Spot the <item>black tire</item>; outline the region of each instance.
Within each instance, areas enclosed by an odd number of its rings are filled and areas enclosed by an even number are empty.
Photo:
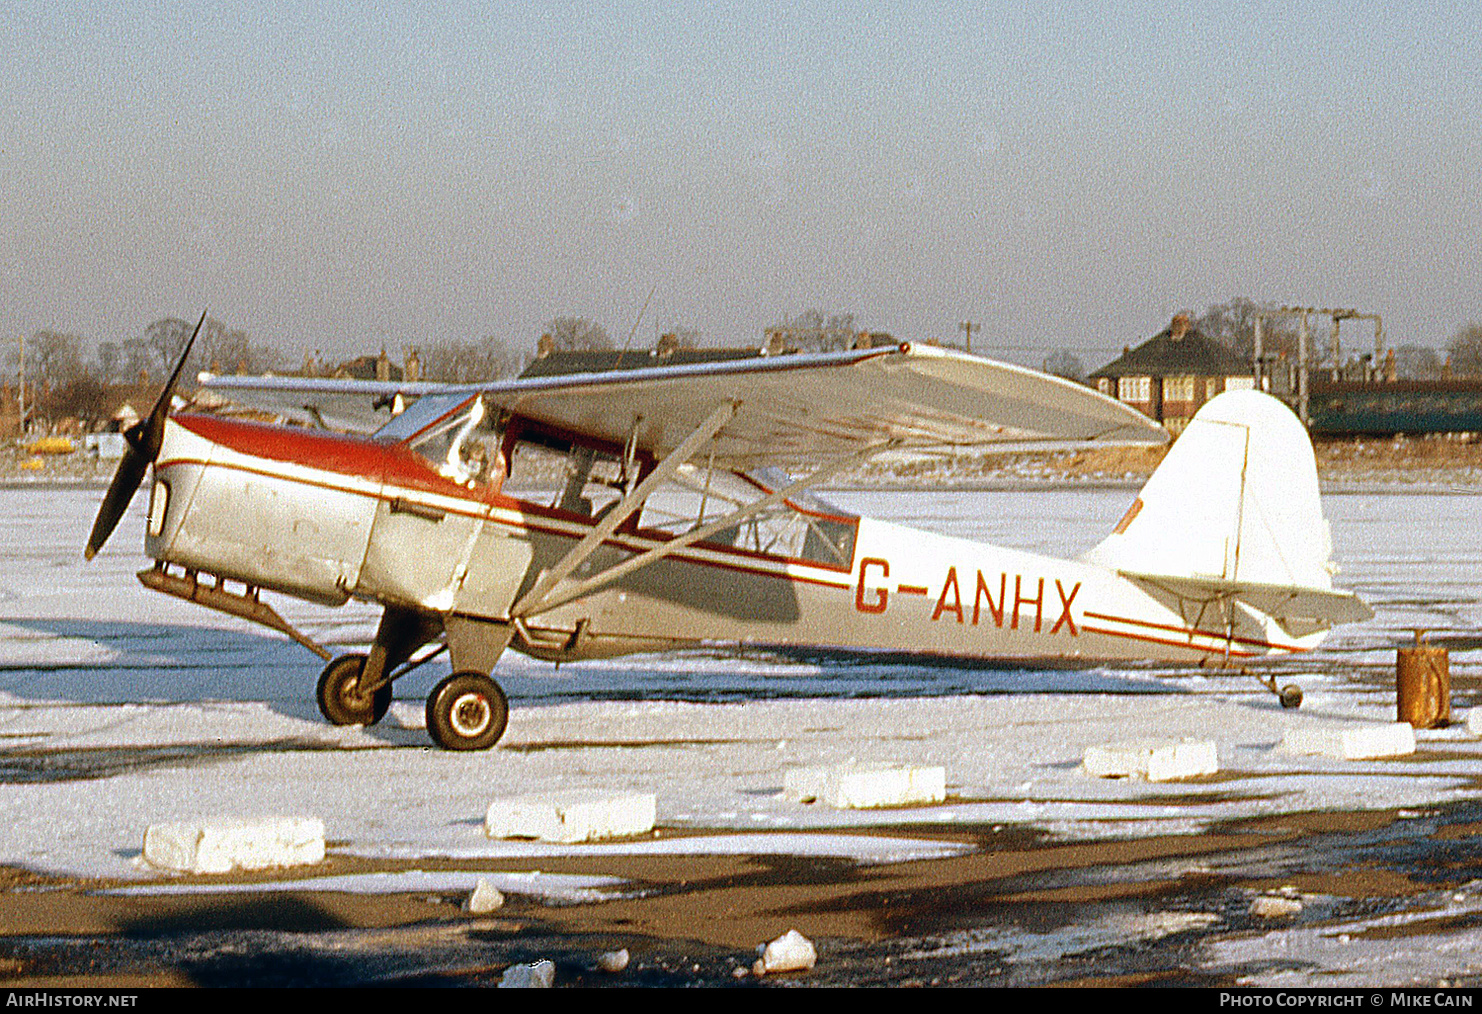
[[[1303,692],[1300,687],[1294,684],[1290,684],[1282,687],[1279,693],[1279,699],[1282,707],[1288,709],[1299,708],[1303,700]]]
[[[392,685],[387,683],[378,688],[370,698],[358,693],[358,684],[366,659],[364,654],[347,654],[334,659],[323,670],[317,685],[317,700],[320,711],[334,725],[373,725],[382,719],[388,710],[392,699]]]
[[[508,718],[508,705],[504,692],[492,678],[477,672],[460,672],[452,675],[440,682],[429,695],[426,710],[428,732],[434,743],[445,749],[463,751],[485,750],[495,745],[504,733]]]

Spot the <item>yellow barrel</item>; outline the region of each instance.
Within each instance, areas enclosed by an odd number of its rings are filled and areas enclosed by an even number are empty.
[[[1417,729],[1441,728],[1450,724],[1450,694],[1449,657],[1447,649],[1428,645],[1424,640],[1424,631],[1417,629],[1415,646],[1397,649],[1397,720],[1407,722]]]

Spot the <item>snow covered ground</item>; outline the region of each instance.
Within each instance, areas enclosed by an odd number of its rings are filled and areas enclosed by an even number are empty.
[[[1400,759],[1350,762],[1283,753],[1284,733],[1298,725],[1394,721],[1394,649],[1415,627],[1470,636],[1482,619],[1476,575],[1482,544],[1471,497],[1390,491],[1327,496],[1343,586],[1355,589],[1377,610],[1373,621],[1340,631],[1318,655],[1283,665],[1278,682],[1300,682],[1307,696],[1300,711],[1286,711],[1249,677],[1134,668],[1068,672],[1007,672],[891,661],[797,660],[708,649],[555,667],[508,653],[495,672],[513,703],[509,732],[496,750],[477,755],[432,749],[423,730],[423,696],[444,671],[431,666],[400,681],[389,718],[373,729],[335,728],[322,722],[312,698],[320,661],[284,638],[139,587],[142,497],[100,557],[85,565],[81,549],[100,491],[36,487],[0,492],[0,862],[54,872],[158,882],[164,878],[138,861],[146,825],[205,816],[301,815],[323,818],[331,853],[372,857],[487,859],[492,876],[503,858],[556,853],[558,847],[489,841],[481,823],[491,797],[512,792],[596,788],[656,793],[660,826],[704,832],[698,837],[568,848],[591,854],[639,850],[847,855],[868,863],[930,857],[961,847],[909,836],[915,824],[1025,825],[1073,839],[1194,832],[1220,819],[1308,810],[1420,808],[1481,795],[1482,745],[1461,727],[1418,733],[1419,751]],[[842,506],[892,520],[1061,556],[1084,552],[1113,526],[1133,494],[1126,489],[974,492],[847,491],[832,495]],[[782,798],[788,768],[848,761],[945,765],[949,799],[941,806],[841,813]],[[1213,738],[1222,774],[1198,782],[1157,784],[1089,778],[1080,765],[1088,746],[1150,736]],[[284,615],[330,646],[364,644],[377,614],[362,604],[331,611],[277,598]],[[529,890],[554,898],[622,886],[552,880]],[[1482,662],[1476,649],[1452,651],[1453,679],[1464,686]],[[417,873],[358,881],[360,890],[417,890]],[[867,824],[871,835],[835,833]]]

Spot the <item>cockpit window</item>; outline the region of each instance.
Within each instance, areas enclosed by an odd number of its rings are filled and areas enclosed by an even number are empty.
[[[494,424],[495,414],[490,411],[482,398],[474,398],[461,410],[447,414],[419,432],[407,442],[409,447],[427,460],[444,477],[461,484],[471,485],[503,480],[505,470],[499,459],[500,436]]]
[[[788,559],[800,559],[846,570],[852,566],[858,518],[806,492],[800,492],[708,537],[705,542]],[[677,534],[713,522],[767,494],[789,486],[791,479],[778,469],[761,469],[744,475],[684,466],[676,473],[675,480],[645,502],[639,527]]]
[[[525,501],[588,517],[597,517],[616,504],[630,484],[618,454],[554,439],[543,441],[521,438],[514,441],[511,449],[510,473],[506,489],[515,492]]]

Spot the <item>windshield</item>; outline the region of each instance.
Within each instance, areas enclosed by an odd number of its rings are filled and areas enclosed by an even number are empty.
[[[472,398],[468,392],[455,393],[427,395],[418,399],[372,435],[374,439],[386,442],[401,442],[414,435]]]
[[[409,448],[427,460],[441,475],[460,484],[471,485],[503,480],[504,470],[498,459],[500,436],[494,425],[495,414],[490,412],[482,398],[475,397],[465,406],[440,417],[432,416],[432,423],[423,427],[406,443]]]

